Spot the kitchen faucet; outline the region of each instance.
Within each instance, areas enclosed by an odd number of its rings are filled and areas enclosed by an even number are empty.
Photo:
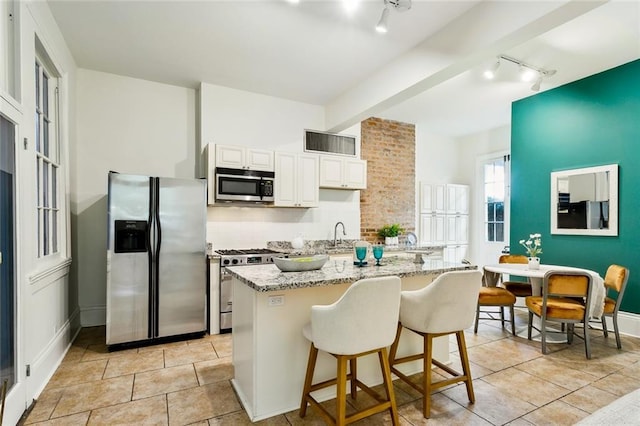
[[[344,224],[340,221],[341,222],[337,222],[334,228],[334,240],[333,245],[334,247],[337,246],[337,231],[338,225],[342,225],[343,236],[347,236]],[[342,242],[342,239],[340,239],[340,242]]]

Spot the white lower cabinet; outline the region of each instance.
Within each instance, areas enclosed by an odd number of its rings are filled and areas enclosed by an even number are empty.
[[[420,245],[442,245],[446,244],[445,239],[445,222],[446,216],[437,214],[423,214],[419,216],[421,220],[420,225]]]
[[[209,258],[209,304],[208,308],[209,322],[209,334],[220,334],[220,258]]]
[[[468,244],[468,215],[446,215],[446,228],[447,232],[446,243],[447,245],[456,244]]]
[[[312,154],[301,154],[285,152],[277,152],[275,155],[275,173],[274,206],[279,207],[317,207],[319,204],[319,159],[318,155]]]
[[[446,245],[444,252],[444,260],[448,262],[461,263],[467,256],[468,249],[468,245]]]

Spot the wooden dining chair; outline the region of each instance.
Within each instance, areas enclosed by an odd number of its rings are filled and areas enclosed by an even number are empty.
[[[532,287],[529,282],[515,281],[508,280],[506,281],[502,281],[502,286],[510,292],[517,297],[526,297],[532,295]],[[504,263],[511,264],[527,264],[528,260],[527,256],[521,255],[507,254],[509,255],[501,255],[499,258],[499,263],[504,264]]]
[[[482,287],[480,287],[478,296],[474,326],[474,333],[477,333],[480,320],[496,320],[501,321],[503,329],[506,321],[511,323],[511,331],[514,336],[516,335],[514,306],[517,298],[509,291],[502,287],[497,286],[499,279],[499,275],[488,271],[484,271],[482,282]],[[505,319],[504,310],[505,307],[509,308],[510,316],[509,320]],[[494,308],[498,308],[497,312]]]
[[[590,273],[578,271],[549,271],[544,275],[541,296],[529,296],[524,300],[529,311],[528,328],[528,339],[531,340],[533,327],[541,333],[541,347],[543,355],[547,353],[546,337],[547,329],[547,322],[559,322],[566,326],[567,340],[568,344],[572,343],[574,332],[574,324],[579,323],[583,324],[583,337],[585,345],[585,351],[587,359],[591,358],[588,329],[589,308],[591,299],[592,279]],[[533,326],[533,319],[534,315],[540,318],[540,330]]]
[[[627,284],[629,276],[629,269],[620,265],[612,264],[607,270],[604,280],[604,284],[607,292],[604,303],[603,315],[601,319],[604,337],[608,339],[608,334],[606,318],[611,316],[612,320],[616,339],[617,348],[621,350],[621,343],[618,326],[617,316]],[[610,295],[615,297],[610,297]]]

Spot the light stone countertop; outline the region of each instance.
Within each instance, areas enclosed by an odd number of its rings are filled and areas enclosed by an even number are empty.
[[[397,256],[385,256],[381,261],[381,266],[372,265],[361,267],[355,266],[352,261],[341,259],[329,259],[321,269],[312,271],[300,272],[282,272],[273,264],[227,267],[232,276],[247,284],[251,288],[259,292],[278,291],[330,285],[356,281],[361,279],[385,276],[397,276],[401,277],[435,274],[458,270],[473,270],[478,268],[474,265],[457,264],[434,259],[425,258],[425,264],[414,263],[414,256],[408,255],[399,255]]]

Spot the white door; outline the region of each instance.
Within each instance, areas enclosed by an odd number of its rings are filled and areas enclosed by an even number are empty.
[[[482,157],[478,162],[477,175],[477,182],[481,183],[476,201],[478,205],[478,211],[483,213],[476,215],[477,232],[474,239],[478,242],[475,247],[477,255],[476,262],[480,265],[498,263],[499,257],[505,248],[509,246],[509,217],[510,195],[510,155],[507,151]]]

